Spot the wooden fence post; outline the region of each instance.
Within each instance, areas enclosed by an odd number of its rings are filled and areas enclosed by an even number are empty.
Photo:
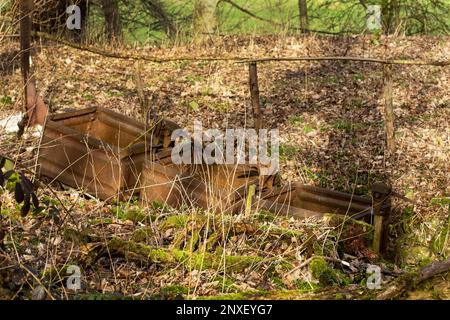
[[[258,82],[257,65],[256,61],[249,63],[249,82],[251,97],[251,101],[254,119],[254,126],[257,131],[262,128],[262,117],[260,103],[259,86]]]
[[[393,91],[392,70],[392,66],[389,64],[385,64],[383,72],[383,83],[384,85],[383,90],[384,106],[384,110],[386,141],[387,150],[390,155],[394,154],[395,150],[395,126],[394,128],[395,117],[393,107]]]
[[[20,0],[20,43],[21,57],[21,69],[24,86],[25,97],[24,104],[24,111],[27,112],[27,90],[25,89],[28,83],[30,74],[30,59],[31,37],[32,22],[31,17],[31,13],[33,9],[33,0]]]
[[[34,4],[34,0],[21,0],[19,5],[20,13],[20,50],[21,70],[23,82],[23,118],[18,124],[19,127],[18,136],[21,137],[25,129],[30,124],[29,99],[30,67],[31,34],[32,30],[32,13]]]
[[[377,253],[385,254],[387,248],[388,226],[390,211],[390,197],[392,190],[390,186],[383,183],[377,182],[372,185],[373,218],[374,220],[374,234],[373,238],[372,249]]]

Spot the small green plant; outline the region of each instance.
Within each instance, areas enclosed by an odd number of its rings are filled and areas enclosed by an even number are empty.
[[[300,149],[299,147],[290,145],[280,145],[279,151],[280,157],[283,160],[285,160],[293,157],[299,153]]]
[[[432,198],[430,202],[431,205],[437,205],[442,207],[446,207],[446,206],[450,208],[450,197],[439,197],[435,198]]]
[[[124,93],[118,90],[110,90],[105,93],[110,97],[123,97],[124,95]]]
[[[7,106],[8,105],[12,105],[12,97],[8,96],[3,96],[0,100],[0,104]]]
[[[315,126],[309,123],[306,123],[301,116],[292,116],[289,120],[290,124],[294,127],[298,128],[302,128],[304,133],[307,134],[315,130],[316,130]]]
[[[307,123],[307,124],[304,125],[303,128],[304,133],[307,134],[315,130],[315,129],[312,125]]]
[[[94,96],[92,94],[88,93],[84,94],[83,97],[84,99],[89,101],[94,100]]]
[[[357,73],[352,75],[352,80],[356,82],[361,81],[363,81],[365,78],[364,74]]]
[[[188,103],[188,107],[190,111],[197,111],[200,107],[199,103],[195,101],[191,101]]]
[[[205,87],[200,90],[200,94],[203,96],[213,96],[214,94],[213,89],[210,87]]]
[[[18,172],[12,169],[3,171],[4,167],[5,168],[11,167],[11,162],[5,158],[1,157],[0,160],[0,192],[6,189],[14,193],[16,202],[19,204],[23,204],[21,208],[21,212],[22,216],[26,216],[31,210],[31,205],[33,205],[35,209],[39,210],[39,201],[35,193],[35,187],[31,180],[28,179],[22,172]],[[0,210],[1,208],[1,202],[0,204]]]
[[[301,125],[302,123],[303,125],[303,121],[302,117],[296,115],[291,117],[290,117],[289,121],[292,126],[297,127]]]

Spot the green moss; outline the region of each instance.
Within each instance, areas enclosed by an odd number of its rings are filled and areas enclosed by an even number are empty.
[[[195,250],[200,239],[199,231],[193,230],[190,238],[187,244],[187,249],[191,251],[193,251]]]
[[[145,261],[155,263],[165,263],[169,264],[176,263],[180,263],[191,269],[203,270],[206,269],[216,269],[225,268],[230,271],[241,272],[247,268],[263,261],[263,258],[256,256],[226,256],[224,257],[220,254],[201,253],[193,252],[177,249],[173,249],[153,248],[149,246],[131,241],[127,241],[117,238],[112,238],[107,246],[112,250],[116,250],[126,255],[134,255]]]
[[[191,219],[191,216],[187,215],[182,215],[178,214],[178,215],[169,216],[160,224],[160,228],[161,230],[165,230],[173,228],[182,228],[186,226]]]
[[[350,133],[356,130],[360,130],[365,128],[366,126],[365,124],[361,123],[355,123],[350,121],[346,119],[339,119],[333,123],[333,127],[338,130],[342,130],[346,132],[346,133]]]
[[[114,90],[107,90],[106,93],[109,97],[123,97],[124,95],[124,93],[122,91],[113,89]]]
[[[315,130],[317,129],[312,125],[307,123],[307,125],[306,123],[303,127],[303,131],[306,135],[307,134],[314,131]]]
[[[319,279],[322,275],[324,273],[329,270],[327,262],[322,258],[314,258],[309,265],[309,269],[311,274],[314,278]]]
[[[285,236],[289,238],[293,238],[293,237],[297,238],[301,238],[304,234],[305,233],[294,230],[276,226],[274,225],[265,225],[260,227],[261,230],[270,233],[278,235]]]
[[[200,107],[199,103],[195,101],[190,101],[188,104],[188,109],[191,111],[197,111]]]
[[[300,280],[298,279],[294,281],[294,284],[296,288],[297,289],[304,292],[314,292],[315,290],[319,289],[319,286],[315,283],[308,281]]]
[[[325,259],[319,257],[315,257],[309,265],[309,269],[312,276],[319,281],[320,285],[324,286],[337,285],[346,285],[350,283],[350,281],[342,272],[335,270],[329,266]]]
[[[229,277],[224,277],[219,275],[215,277],[214,281],[217,281],[218,283],[216,287],[216,289],[221,290],[227,293],[235,293],[240,290],[236,287],[236,286],[234,281]]]
[[[334,227],[339,227],[340,236],[341,238],[352,237],[356,235],[360,235],[365,239],[366,244],[370,244],[372,242],[373,236],[374,227],[372,225],[360,220],[356,220],[344,215],[334,214],[325,214],[322,219],[327,225]]]
[[[152,207],[148,212],[144,210],[142,206],[139,205],[139,200],[137,197],[133,197],[133,198],[126,202],[114,202],[110,210],[111,214],[115,214],[118,219],[132,221],[136,223],[148,223],[155,220],[157,216],[156,217],[155,211]]]
[[[417,245],[415,246],[405,248],[402,252],[402,259],[404,264],[424,266],[432,262],[433,261],[433,257],[428,247]]]
[[[206,251],[211,251],[217,243],[221,236],[218,232],[215,232],[209,236],[206,242]]]
[[[141,228],[135,231],[132,236],[132,240],[136,242],[147,242],[150,237],[154,234],[153,229],[150,227],[143,227],[145,228]]]
[[[189,294],[189,288],[179,285],[169,285],[171,286],[167,286],[160,289],[160,298],[163,299],[176,299],[183,298],[184,296]]]
[[[352,75],[352,80],[356,82],[365,80],[365,75],[360,73],[356,73]],[[359,98],[358,101],[360,100]]]
[[[275,276],[270,278],[271,282],[278,288],[281,289],[285,289],[287,288],[285,284],[281,278]]]
[[[149,220],[147,215],[144,214],[140,208],[134,208],[126,211],[121,215],[120,214],[119,219],[125,220],[129,220],[135,222],[142,222],[147,221]]]
[[[82,97],[84,98],[84,99],[89,101],[94,100],[94,96],[93,95],[89,93],[85,93],[85,95],[84,93]]]
[[[52,198],[46,195],[43,195],[41,198],[41,202],[45,203],[47,202],[50,204],[48,205],[58,206],[60,204],[58,200]]]
[[[70,228],[67,228],[63,230],[64,239],[68,241],[71,241],[75,243],[88,243],[90,240],[91,229],[84,229],[80,231],[75,230]]]
[[[260,221],[265,222],[272,222],[276,220],[276,217],[274,213],[268,211],[262,210],[260,212],[255,214],[253,217]]]

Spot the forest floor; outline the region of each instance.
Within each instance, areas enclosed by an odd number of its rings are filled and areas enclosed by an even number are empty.
[[[381,65],[362,62],[269,62],[258,65],[265,128],[278,128],[280,132],[280,174],[284,182],[295,181],[362,195],[370,195],[370,185],[376,181],[390,182],[395,191],[414,201],[394,200],[388,256],[383,259],[369,249],[370,226],[351,221],[344,225],[328,219],[311,219],[299,221],[262,212],[251,217],[218,215],[187,207],[183,212],[157,206],[145,208],[134,202],[105,203],[97,199],[85,197],[77,191],[57,184],[38,190],[38,197],[58,208],[34,212],[22,218],[12,192],[1,191],[0,294],[2,298],[94,299],[109,298],[154,299],[223,297],[228,298],[309,298],[354,299],[373,298],[399,276],[450,256],[450,148],[449,67],[394,65],[394,100],[397,152],[389,159],[385,155],[382,88],[383,70]],[[252,124],[248,84],[248,67],[231,61],[178,61],[163,63],[141,62],[139,66],[154,112],[190,129],[196,121],[202,121],[204,128],[243,128]],[[49,42],[41,42],[33,57],[38,88],[52,112],[96,106],[102,106],[134,118],[143,119],[134,79],[137,67],[134,61],[113,59]],[[190,45],[168,48],[148,47],[121,50],[156,57],[204,56],[217,57],[318,56],[352,56],[401,59],[446,60],[450,58],[449,37],[361,37],[342,38],[322,37],[226,37],[209,46],[197,47]],[[0,46],[0,120],[20,111],[21,83],[17,42],[6,42]],[[0,134],[0,153],[27,168],[27,175],[34,176],[39,138],[29,133],[19,140],[15,134]],[[450,298],[449,277],[443,275],[412,292],[402,294],[395,298]],[[81,267],[82,290],[75,293],[65,287],[70,265]],[[367,290],[368,265],[380,265],[382,272],[381,290]]]

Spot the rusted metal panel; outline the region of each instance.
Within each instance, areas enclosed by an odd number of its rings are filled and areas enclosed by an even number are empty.
[[[253,208],[266,210],[299,218],[321,216],[326,213],[344,214],[357,219],[363,218],[370,221],[374,215],[385,215],[389,209],[384,205],[386,197],[382,196],[373,199],[296,183],[280,187],[273,187],[277,182],[277,176],[261,176],[258,166],[242,165],[175,165],[172,161],[171,156],[170,133],[179,127],[171,121],[162,121],[155,129],[146,131],[145,125],[122,115],[100,108],[88,109],[50,116],[45,127],[38,160],[41,173],[75,188],[84,189],[91,194],[105,200],[139,191],[143,202],[147,204],[155,201],[178,208],[184,205],[191,205],[214,211],[237,213],[244,209],[249,185],[257,185],[257,192],[253,202]],[[374,195],[389,189],[383,185],[375,184]]]
[[[157,154],[151,159],[146,160],[143,170],[141,184],[141,199],[144,204],[148,204],[154,201],[177,208],[185,205],[193,205],[208,210],[222,212],[237,213],[244,205],[243,200],[250,185],[255,185],[262,189],[271,189],[277,181],[277,175],[264,176],[260,167],[256,165],[237,164],[197,164],[175,165],[172,161],[170,148]],[[191,150],[191,164],[199,160],[194,157],[196,152],[194,145],[199,144],[193,139],[188,143]]]
[[[61,182],[75,188],[81,189],[103,200],[111,199],[116,196],[123,197],[132,193],[139,189],[139,179],[144,161],[154,152],[163,148],[165,137],[158,133],[163,132],[168,135],[179,126],[169,121],[161,121],[161,126],[165,129],[160,131],[151,130],[147,132],[144,124],[115,112],[99,107],[94,107],[83,110],[51,115],[48,119],[45,126],[38,159],[40,174]]]
[[[192,205],[205,209],[214,211],[235,213],[242,208],[248,186],[253,185],[259,185],[262,180],[257,167],[245,165],[220,165],[216,164],[210,165],[189,165],[179,166],[172,163],[169,156],[165,156],[157,155],[155,161],[147,161],[143,169],[142,190],[142,199],[144,203],[150,203],[156,201],[162,204],[166,204],[172,207],[178,208],[185,204]]]
[[[274,213],[296,217],[301,219],[314,216],[322,216],[326,213],[347,215],[356,219],[364,219],[371,223],[374,213],[374,206],[380,211],[387,211],[382,203],[374,203],[372,198],[359,196],[298,183],[294,183],[280,187],[272,187],[277,176],[264,177],[260,175],[257,167],[244,165],[201,165],[179,166],[172,164],[169,151],[158,155],[153,161],[147,161],[143,169],[142,194],[144,203],[155,201],[177,208],[184,204],[195,205],[205,209],[238,213],[244,208],[248,189],[250,185],[256,185],[258,190],[252,205],[255,210],[264,209]],[[375,188],[380,185],[376,183]]]
[[[284,214],[304,218],[312,216],[321,216],[326,213],[330,213],[347,215],[356,219],[364,219],[369,221],[374,214],[374,204],[373,199],[369,198],[312,186],[299,183],[292,183],[292,184],[268,191],[262,194],[259,200],[255,202],[254,206],[258,206],[275,213]],[[387,211],[390,209],[380,203],[376,206],[383,211]]]

